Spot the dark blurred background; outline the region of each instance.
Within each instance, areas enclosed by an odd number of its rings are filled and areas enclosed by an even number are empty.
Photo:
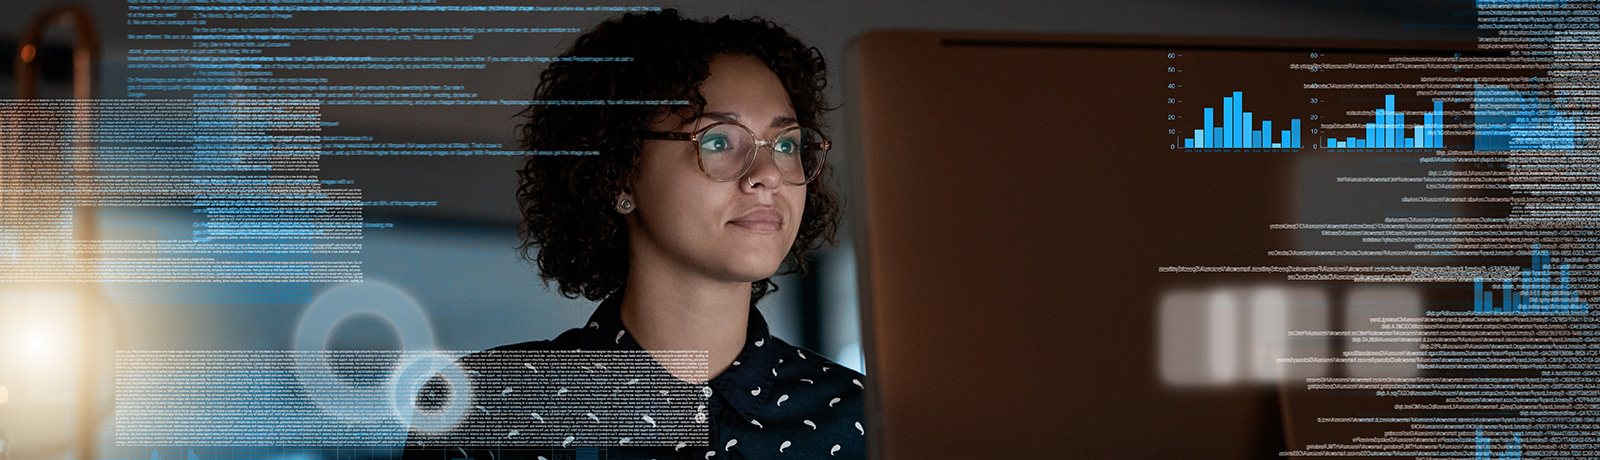
[[[437,206],[368,208],[364,221],[394,223],[392,228],[367,228],[361,257],[366,281],[389,286],[412,297],[426,313],[439,350],[472,350],[549,337],[582,324],[594,307],[590,301],[564,299],[540,283],[533,269],[518,259],[514,191],[520,157],[324,157],[321,178],[353,180],[368,200],[437,201]],[[842,114],[852,107],[845,88],[851,70],[844,54],[854,37],[879,28],[1126,35],[1238,37],[1391,40],[1472,40],[1471,3],[1451,1],[1328,0],[1114,1],[846,1],[764,2],[709,0],[692,2],[645,2],[638,5],[677,7],[690,16],[765,16],[820,49],[831,65],[830,100],[844,109],[829,115],[830,134],[840,140],[858,137]],[[210,302],[159,302],[120,300],[125,293],[112,286],[106,294],[115,315],[116,349],[290,349],[304,303]],[[838,245],[816,254],[815,269],[806,277],[783,277],[780,292],[761,305],[776,335],[865,372],[851,221],[847,223]],[[330,109],[323,116],[341,122],[338,132],[392,142],[472,142],[516,146],[517,107],[436,110]],[[142,45],[128,38],[125,2],[97,1],[87,4],[100,28],[101,65],[98,77],[98,97],[120,97],[126,90],[128,49]],[[448,78],[485,98],[527,99],[531,93],[539,64],[505,64]],[[0,98],[15,98],[14,55],[27,16],[59,2],[28,0],[6,0],[0,28]],[[472,43],[477,55],[552,56],[564,51],[576,34],[496,35]],[[43,69],[40,97],[70,98],[70,35],[57,27],[37,53]],[[356,316],[339,324],[328,346],[337,349],[384,349],[399,341],[392,329],[381,320]],[[526,16],[504,15],[487,21],[507,27],[588,27],[616,13],[550,13]],[[853,146],[840,141],[834,151],[835,179],[849,201],[855,186],[847,183]],[[295,51],[309,55],[337,53],[338,43],[296,43]],[[447,46],[421,43],[406,45],[405,53],[428,55],[451,52]],[[385,84],[384,75],[373,73],[340,81],[344,84]],[[131,228],[106,227],[103,236],[133,235]],[[0,334],[0,353],[16,349]],[[336,22],[325,26],[350,27],[385,26]]]

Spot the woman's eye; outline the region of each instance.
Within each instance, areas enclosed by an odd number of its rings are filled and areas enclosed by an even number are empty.
[[[729,149],[730,145],[728,139],[724,137],[719,136],[715,137],[709,137],[702,140],[700,147],[702,151],[721,153]]]
[[[777,153],[788,155],[793,155],[798,153],[799,147],[798,149],[799,143],[793,139],[782,139],[775,143],[773,147]]]

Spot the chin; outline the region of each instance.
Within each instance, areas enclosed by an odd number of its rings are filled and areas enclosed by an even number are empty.
[[[779,268],[783,259],[781,257],[776,259],[764,258],[760,260],[746,260],[729,267],[728,272],[732,275],[731,278],[747,282],[755,282],[773,276]]]
[[[789,245],[780,246],[774,241],[744,242],[723,246],[721,264],[727,274],[731,275],[735,279],[754,281],[770,277],[777,272],[788,253]]]

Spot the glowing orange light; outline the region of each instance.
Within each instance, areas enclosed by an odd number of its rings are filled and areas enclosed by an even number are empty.
[[[32,62],[35,55],[35,49],[34,45],[29,44],[24,46],[20,52],[20,55],[23,62]]]

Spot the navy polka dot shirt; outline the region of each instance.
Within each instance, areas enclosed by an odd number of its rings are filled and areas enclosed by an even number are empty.
[[[559,445],[540,446],[512,443],[505,445],[456,445],[413,433],[403,457],[408,460],[479,459],[662,459],[671,458],[718,459],[862,459],[866,458],[863,416],[864,375],[771,336],[762,314],[751,306],[745,345],[730,367],[698,389],[703,399],[705,433],[671,446],[628,446],[625,441],[615,446],[564,447]],[[586,327],[569,330],[553,340],[529,342],[505,346],[483,353],[547,350],[643,350],[621,324],[619,296],[601,303]],[[486,417],[496,424],[506,424],[505,417],[486,416],[506,412],[497,410],[492,401],[477,401],[473,415],[463,425],[483,424]],[[479,375],[468,363],[468,374]],[[473,362],[470,356],[461,362]]]

